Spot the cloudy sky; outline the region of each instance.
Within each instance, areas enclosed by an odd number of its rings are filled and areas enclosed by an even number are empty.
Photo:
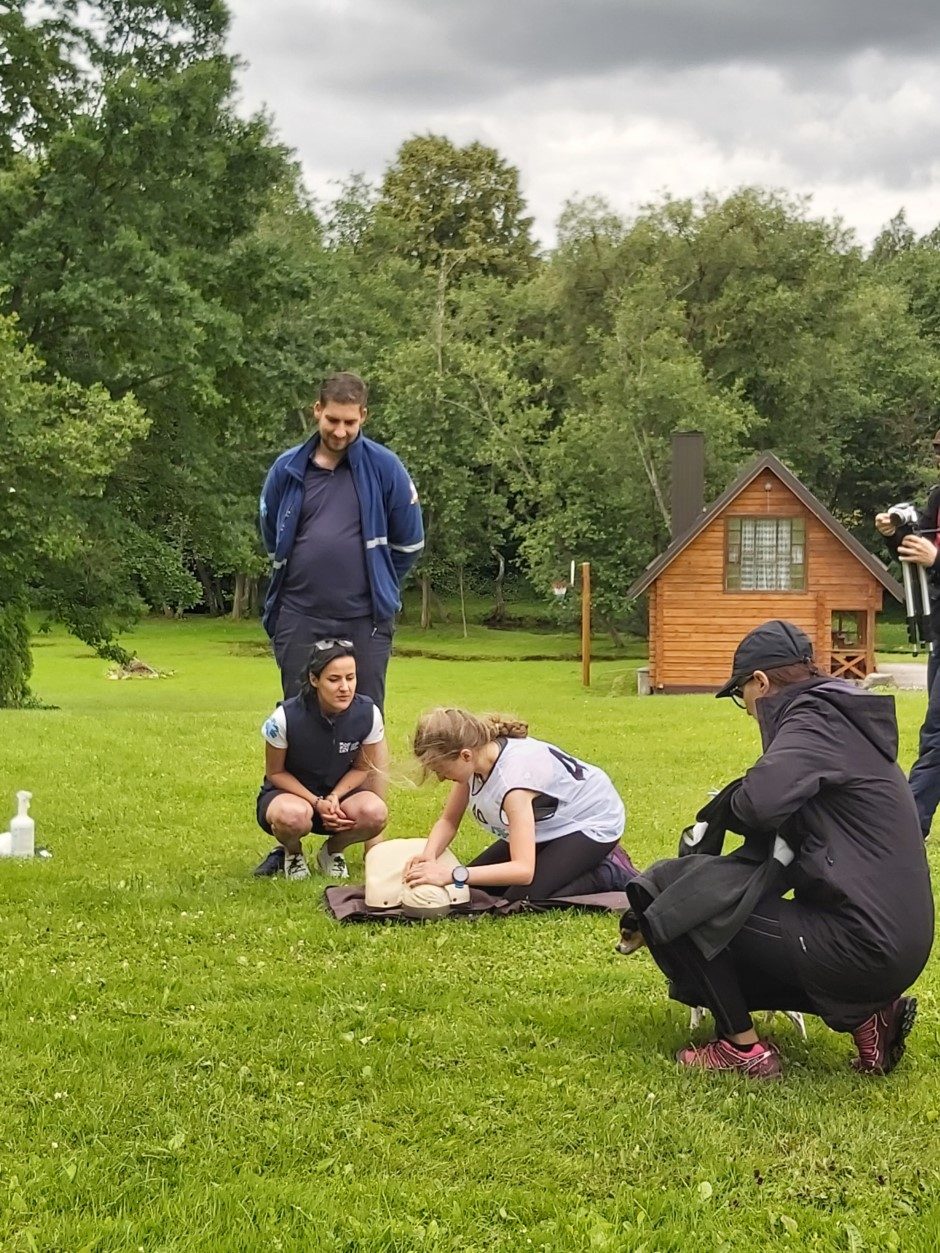
[[[602,195],[624,215],[661,194],[725,193],[742,184],[757,184],[811,197],[817,213],[841,216],[866,243],[902,205],[916,230],[929,230],[940,221],[940,0],[576,0],[229,0],[233,16],[230,46],[245,62],[241,78],[244,109],[268,108],[280,136],[300,157],[311,192],[329,199],[336,181],[357,170],[377,180],[403,140],[414,134],[438,132],[461,144],[478,138],[517,166],[539,239],[551,245],[560,208],[570,196]]]

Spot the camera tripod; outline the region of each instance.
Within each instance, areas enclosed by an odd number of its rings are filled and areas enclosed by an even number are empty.
[[[912,646],[914,656],[918,655],[921,646],[930,651],[932,636],[930,621],[930,600],[926,568],[920,563],[900,558],[908,638]],[[903,503],[891,507],[887,512],[896,529],[895,534],[901,539],[913,534],[922,535],[926,533],[918,527],[918,514],[915,505]],[[916,570],[916,577],[912,568]]]
[[[922,564],[900,560],[905,601],[905,607],[908,637],[913,649],[913,654],[917,657],[921,645],[929,651],[931,640],[929,609],[929,593],[925,568]],[[916,585],[911,566],[916,567],[917,575]]]

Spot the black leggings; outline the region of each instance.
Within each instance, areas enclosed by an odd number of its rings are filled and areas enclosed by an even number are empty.
[[[616,842],[601,843],[577,831],[536,845],[535,871],[532,883],[501,886],[486,885],[486,892],[501,895],[505,900],[514,901],[525,899],[545,900],[558,895],[566,896],[588,894],[605,889],[595,874],[597,868],[616,846]],[[508,861],[511,857],[508,841],[499,839],[469,864],[473,866],[494,865]]]
[[[642,931],[654,960],[672,984],[671,995],[686,1004],[705,1007],[713,1013],[719,1036],[738,1034],[753,1028],[750,1010],[784,1010],[815,1013],[808,993],[798,978],[780,926],[780,916],[790,903],[776,895],[765,895],[727,948],[710,961],[705,959],[693,941],[685,936],[665,944],[651,942],[641,912],[653,899],[644,893],[646,900],[637,911]],[[632,901],[639,889],[633,888],[631,894]]]

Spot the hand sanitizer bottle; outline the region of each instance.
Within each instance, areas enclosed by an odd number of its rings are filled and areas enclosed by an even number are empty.
[[[12,843],[12,855],[20,857],[32,857],[34,853],[34,845],[35,835],[33,818],[29,816],[28,810],[32,794],[27,791],[18,791],[16,795],[18,803],[18,812],[10,821],[10,832]]]

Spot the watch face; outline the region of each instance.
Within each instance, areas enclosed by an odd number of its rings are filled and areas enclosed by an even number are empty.
[[[469,876],[469,870],[465,867],[459,866],[454,868],[452,875],[454,883],[459,886],[466,886]]]

